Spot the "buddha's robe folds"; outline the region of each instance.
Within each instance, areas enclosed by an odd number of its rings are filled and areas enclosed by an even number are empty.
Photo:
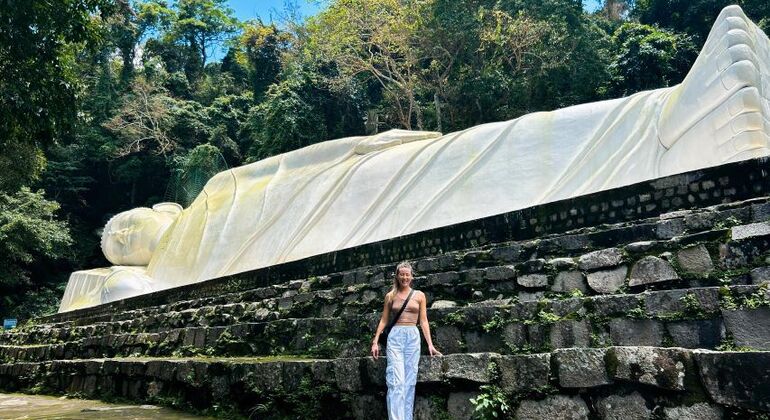
[[[150,277],[169,286],[208,279],[505,212],[555,200],[624,185],[659,176],[658,159],[666,149],[657,140],[654,121],[669,89],[641,93],[627,98],[572,107],[553,112],[533,113],[511,121],[487,124],[443,136],[439,134],[393,130],[377,136],[348,138],[321,143],[215,175],[190,207],[185,209],[151,260],[148,271]]]

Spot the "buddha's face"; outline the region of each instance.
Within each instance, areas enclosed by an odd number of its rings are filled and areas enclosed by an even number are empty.
[[[144,266],[148,264],[163,235],[170,227],[178,215],[178,211],[169,211],[164,208],[154,210],[160,206],[156,206],[152,209],[146,208],[138,208],[117,214],[105,226],[102,236],[102,250],[105,256],[112,264],[119,265]]]

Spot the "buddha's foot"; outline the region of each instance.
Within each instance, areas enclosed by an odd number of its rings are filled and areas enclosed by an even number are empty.
[[[659,175],[663,175],[769,154],[770,132],[768,94],[770,87],[770,39],[746,17],[738,6],[729,6],[720,13],[701,53],[684,81],[672,90],[662,111],[659,121],[659,141],[668,149],[661,160]]]

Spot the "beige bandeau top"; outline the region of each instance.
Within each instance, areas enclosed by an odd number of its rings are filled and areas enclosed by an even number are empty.
[[[406,307],[396,323],[398,325],[416,325],[419,318],[419,303],[417,300],[417,290],[415,290]],[[404,302],[405,298],[400,298],[397,293],[392,300],[391,312],[391,316],[395,316],[396,314],[401,308]]]

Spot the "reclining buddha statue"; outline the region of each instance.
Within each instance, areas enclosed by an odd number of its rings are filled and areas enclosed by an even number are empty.
[[[290,261],[438,227],[471,220],[691,170],[770,154],[770,105],[770,39],[734,5],[721,11],[692,69],[681,84],[616,99],[526,115],[509,121],[485,124],[450,134],[393,130],[371,136],[345,138],[317,144],[216,174],[187,209],[162,204],[154,209],[135,209],[117,216],[104,228],[103,249],[115,267],[73,272],[59,311],[66,311]]]

